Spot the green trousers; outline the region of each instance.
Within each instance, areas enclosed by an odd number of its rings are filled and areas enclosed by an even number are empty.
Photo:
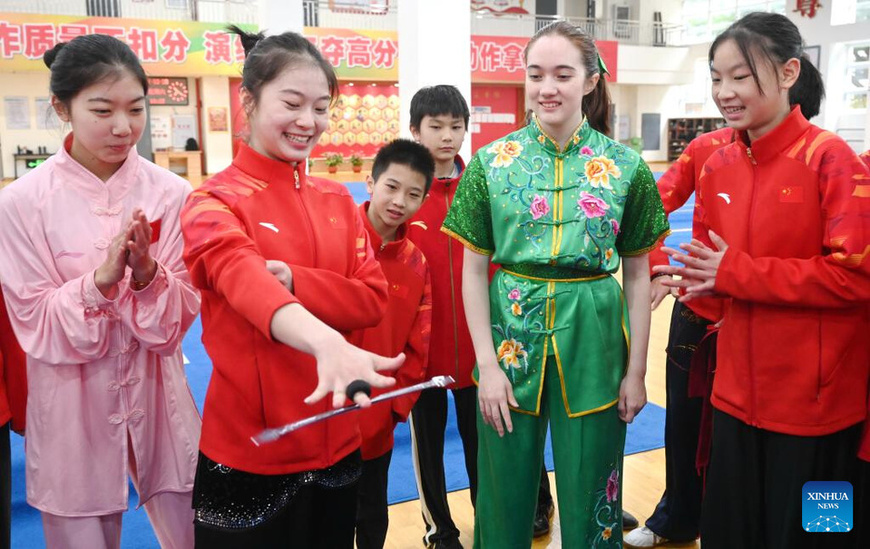
[[[547,361],[540,416],[512,412],[513,431],[500,438],[495,430],[484,423],[478,409],[479,450],[478,455],[478,486],[474,538],[474,549],[527,549],[532,545],[534,520],[543,455],[548,423],[550,427],[555,467],[562,545],[566,549],[584,549],[604,547],[622,547],[622,473],[626,424],[619,419],[616,405],[596,413],[569,419],[566,411],[555,361],[551,355]]]

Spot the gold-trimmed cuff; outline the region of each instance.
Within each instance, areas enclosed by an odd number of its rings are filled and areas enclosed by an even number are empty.
[[[448,228],[443,225],[440,230],[444,233],[453,238],[457,240],[466,247],[475,252],[479,254],[484,255],[491,256],[494,252],[494,250],[488,250],[479,247],[475,245],[462,236]]]
[[[660,240],[672,234],[671,229],[668,229],[659,234],[659,235],[656,239],[654,244],[639,250],[635,250],[630,252],[621,251],[619,252],[622,257],[633,257],[642,255],[648,253],[653,250],[658,246]]]

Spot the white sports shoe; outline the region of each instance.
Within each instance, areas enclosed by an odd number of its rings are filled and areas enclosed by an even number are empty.
[[[657,535],[647,527],[643,526],[625,534],[623,540],[626,546],[638,548],[649,548],[658,546],[666,543],[670,540]]]

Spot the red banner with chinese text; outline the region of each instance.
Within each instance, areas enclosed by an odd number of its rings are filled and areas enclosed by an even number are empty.
[[[226,33],[224,23],[212,23],[46,15],[38,14],[0,13],[0,72],[37,71],[47,70],[42,61],[42,55],[60,41],[68,41],[82,34],[95,33],[114,35],[127,43],[139,57],[149,75],[190,77],[213,75],[240,76],[244,53],[238,38]],[[355,30],[306,27],[303,33],[335,68],[340,79],[376,82],[396,82],[398,78],[398,40],[396,31]],[[472,36],[471,53],[472,82],[485,83],[514,83],[524,81],[522,51],[529,38],[497,36]],[[617,41],[597,41],[599,49],[610,73],[607,81],[617,82]],[[253,25],[241,25],[247,30],[255,30]]]
[[[240,76],[244,55],[239,39],[225,31],[225,24],[182,21],[168,21],[10,13],[0,13],[0,72],[47,71],[41,57],[58,42],[67,42],[80,35],[92,33],[112,35],[126,42],[137,55],[149,75],[190,77],[214,75]],[[398,78],[398,40],[394,31],[374,31],[307,27],[302,33],[320,49],[342,79],[395,82]],[[239,25],[246,30],[256,30],[253,25]]]
[[[244,54],[239,39],[224,31],[224,24],[183,21],[167,21],[9,13],[0,13],[0,72],[47,70],[42,60],[43,54],[59,42],[67,42],[83,34],[105,34],[114,36],[127,43],[139,58],[148,74],[166,76],[240,75]],[[255,30],[253,25],[241,25],[248,30]]]
[[[529,39],[518,37],[492,36],[472,35],[471,55],[472,82],[489,83],[501,83],[524,82],[525,74],[522,53]],[[606,77],[608,82],[617,82],[618,50],[618,41],[595,41],[601,55],[610,74]]]

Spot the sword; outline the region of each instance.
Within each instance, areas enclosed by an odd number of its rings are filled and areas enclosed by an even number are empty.
[[[256,435],[251,437],[252,442],[257,446],[275,441],[289,433],[307,426],[360,408],[359,404],[355,404],[324,412],[280,427],[267,429]],[[428,381],[419,383],[411,386],[385,393],[370,400],[372,405],[401,396],[435,387],[446,387],[456,381],[450,376],[436,376]]]

